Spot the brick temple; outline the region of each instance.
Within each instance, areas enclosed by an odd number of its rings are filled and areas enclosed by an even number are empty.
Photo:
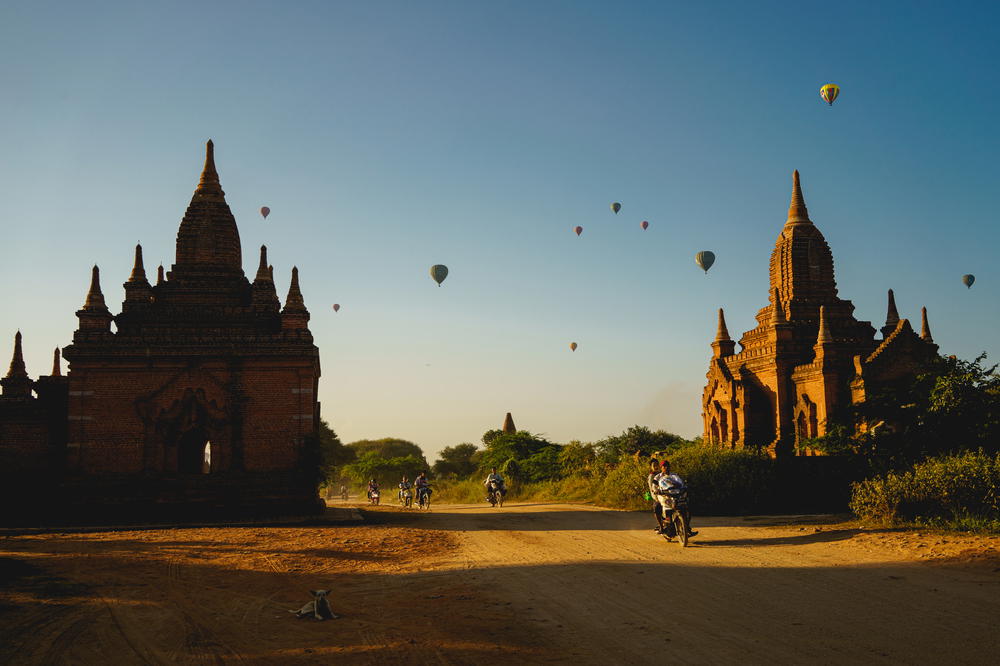
[[[318,383],[320,375],[319,349],[314,345],[296,267],[282,308],[264,246],[253,282],[244,274],[239,232],[216,172],[213,144],[209,140],[203,174],[177,231],[175,262],[166,273],[160,265],[154,285],[146,277],[141,246],[136,246],[133,270],[124,285],[125,299],[118,315],[109,310],[101,288],[99,268],[95,265],[72,343],[61,351],[69,367],[63,376],[57,348],[51,375],[31,381],[25,369],[19,333],[0,399],[0,465],[7,480],[43,478],[86,516],[100,517],[101,511],[186,517],[229,512],[298,513],[318,510],[316,432],[319,422]]]
[[[890,289],[887,316],[879,338],[870,322],[856,320],[852,302],[838,297],[831,251],[821,232],[809,218],[796,170],[788,216],[770,258],[770,302],[758,311],[756,327],[742,334],[739,353],[728,332],[722,308],[703,396],[704,441],[710,445],[730,448],[761,447],[775,456],[815,454],[802,444],[804,440],[826,434],[828,422],[881,387],[911,378],[937,356],[937,346],[932,340],[925,308],[921,313],[920,335],[897,313],[893,293]]]

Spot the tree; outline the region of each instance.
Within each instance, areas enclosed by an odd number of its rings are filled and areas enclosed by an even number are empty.
[[[828,420],[826,436],[809,439],[803,444],[830,454],[848,453],[863,456],[878,471],[908,466],[928,456],[980,448],[993,452],[1000,450],[1000,375],[996,373],[997,366],[984,367],[986,355],[982,354],[972,361],[939,357],[926,372],[884,386],[850,409]],[[864,425],[863,432],[858,432],[858,425]]]
[[[493,467],[500,469],[513,469],[512,477],[527,481],[535,481],[558,478],[562,475],[558,457],[560,446],[527,431],[518,431],[514,433],[504,433],[500,431],[488,431],[483,439],[486,444],[479,461],[479,469],[484,472]]]
[[[574,440],[563,446],[559,452],[559,464],[563,476],[574,474],[588,476],[592,473],[596,457],[595,444],[584,443]]]
[[[400,438],[387,437],[374,440],[359,440],[348,444],[359,456],[370,451],[374,451],[384,458],[388,459],[401,457],[414,456],[423,461],[423,468],[428,469],[428,465],[422,449],[414,443]]]
[[[971,362],[950,358],[946,359],[945,372],[936,377],[928,398],[928,414],[925,422],[929,429],[940,434],[942,440],[937,448],[942,451],[952,451],[962,448],[968,449],[983,448],[991,452],[1000,451],[1000,376],[997,372],[997,365],[984,367],[987,354],[983,353]]]
[[[353,462],[344,467],[345,474],[359,484],[364,483],[373,478],[381,485],[395,486],[404,475],[412,481],[419,473],[425,469],[425,463],[422,459],[412,455],[389,458],[385,458],[376,451],[365,451]]]
[[[451,447],[446,447],[439,454],[439,459],[433,465],[434,476],[441,478],[465,478],[471,476],[477,469],[477,461],[473,459],[479,450],[473,443],[464,443]]]
[[[672,452],[686,445],[687,441],[677,435],[662,430],[652,431],[646,426],[634,425],[618,435],[613,435],[599,441],[595,445],[598,462],[606,464],[615,464],[624,456],[638,454],[644,458],[658,452]]]
[[[343,445],[336,434],[325,420],[321,419],[316,432],[306,437],[303,458],[303,469],[319,484],[334,484],[341,475],[343,465],[355,459],[354,451]]]
[[[318,430],[318,437],[321,463],[325,478],[329,480],[333,479],[339,468],[355,459],[355,451],[344,445],[326,421],[321,419]]]

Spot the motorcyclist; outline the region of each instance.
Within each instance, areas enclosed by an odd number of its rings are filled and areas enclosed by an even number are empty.
[[[657,496],[659,491],[658,481],[661,471],[660,465],[656,458],[651,458],[649,473],[647,477],[647,487],[649,494],[653,501],[653,512],[659,526],[653,530],[657,533],[662,533],[664,528],[663,507]]]
[[[429,496],[431,490],[427,476],[426,478],[427,472],[423,470],[414,481],[418,503],[423,493],[425,493]]]
[[[369,500],[371,500],[373,493],[379,493],[379,485],[375,479],[371,478],[368,483],[367,488],[367,496]]]
[[[506,490],[504,480],[498,472],[496,467],[492,467],[490,473],[485,479],[484,484],[488,496],[490,491],[490,484],[496,482],[498,491],[502,496],[506,496]],[[489,497],[487,496],[487,501],[489,501]]]
[[[399,499],[402,503],[404,491],[411,490],[411,485],[406,476],[403,476],[401,481],[398,485],[399,490],[398,495]]]
[[[664,515],[664,520],[667,516],[666,512],[668,509],[662,505],[662,497],[670,495],[686,488],[686,484],[680,476],[671,472],[671,467],[669,461],[665,459],[660,463],[661,470],[660,474],[656,477],[657,490],[656,497]],[[687,527],[689,537],[697,535],[697,531],[692,530],[690,512],[685,510],[684,516]]]

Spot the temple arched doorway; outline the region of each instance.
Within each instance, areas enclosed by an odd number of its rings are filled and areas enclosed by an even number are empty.
[[[180,474],[205,474],[210,472],[211,466],[211,445],[207,434],[203,428],[194,428],[181,436],[177,445],[178,461],[177,469]]]

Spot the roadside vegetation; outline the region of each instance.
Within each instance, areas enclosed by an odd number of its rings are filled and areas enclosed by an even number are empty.
[[[810,440],[805,444],[832,455],[855,457],[866,466],[864,478],[853,483],[849,508],[863,520],[884,524],[914,524],[965,530],[1000,532],[1000,377],[996,365],[986,366],[984,354],[971,361],[942,356],[931,371],[872,396],[855,411],[842,417],[826,437]],[[859,420],[872,425],[865,433],[855,436],[851,424]]]
[[[710,448],[665,431],[637,425],[595,442],[554,443],[536,432],[488,430],[477,444],[467,442],[445,448],[431,467],[417,444],[401,439],[360,440],[343,446],[324,422],[320,439],[325,478],[330,488],[346,483],[360,492],[370,477],[380,481],[386,501],[403,475],[411,479],[422,470],[429,470],[436,502],[473,503],[484,502],[483,478],[495,466],[507,482],[510,500],[591,502],[610,508],[648,510],[645,481],[651,457],[666,458],[689,485],[697,513],[710,514],[830,512],[850,509],[863,520],[883,524],[913,524],[1000,532],[1000,377],[982,356],[970,361],[941,357],[931,371],[874,395],[854,411],[838,415],[825,436],[804,441],[802,445],[825,455],[776,460],[759,451]],[[856,434],[855,423],[869,424],[864,433]]]

